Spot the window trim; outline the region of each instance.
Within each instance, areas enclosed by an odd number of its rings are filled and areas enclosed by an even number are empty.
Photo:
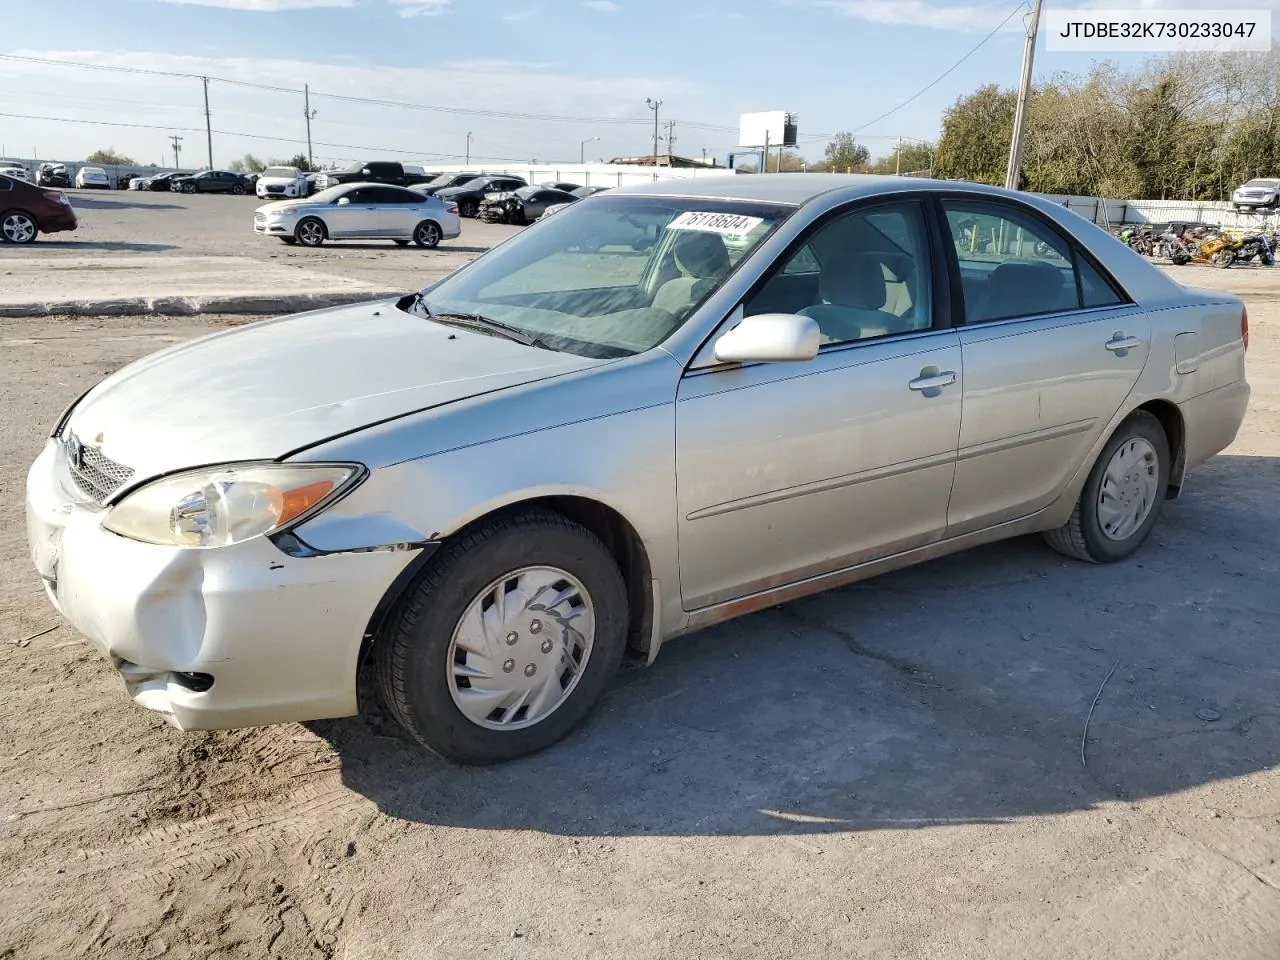
[[[953,301],[957,307],[957,320],[953,325],[958,328],[973,328],[1045,318],[1134,307],[1135,301],[1113,275],[1084,245],[1047,215],[1033,206],[1015,198],[951,190],[931,192],[931,202],[935,210],[936,227],[952,277]],[[1050,311],[991,320],[969,322],[963,292],[962,276],[953,233],[946,215],[947,201],[1009,208],[1042,225],[1072,252],[1072,269],[1077,295],[1077,306],[1071,309]],[[1087,262],[1119,298],[1119,303],[1103,306],[1084,306],[1082,282],[1077,264],[1081,259]]]
[[[920,225],[929,261],[931,324],[923,329],[825,344],[820,347],[820,355],[848,347],[928,334],[950,328],[952,324],[948,307],[951,294],[949,273],[943,260],[935,225],[931,220],[927,191],[909,191],[900,193],[863,197],[828,211],[805,227],[756,280],[738,302],[731,313],[743,307],[775,276],[780,275],[785,266],[807,246],[814,235],[836,220],[849,215],[875,212],[876,208],[915,205],[920,213]],[[723,322],[712,336],[719,334]]]

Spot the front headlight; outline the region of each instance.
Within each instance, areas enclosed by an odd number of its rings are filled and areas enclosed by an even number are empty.
[[[298,209],[286,207],[269,211],[269,215],[281,217],[298,216]]]
[[[149,543],[192,548],[206,548],[224,546],[268,534],[322,510],[351,488],[364,474],[364,468],[354,464],[279,464],[269,463],[207,468],[156,480],[131,493],[109,511],[102,526],[127,538]]]

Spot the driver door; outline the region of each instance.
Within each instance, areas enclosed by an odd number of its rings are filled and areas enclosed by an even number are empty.
[[[962,377],[960,337],[934,308],[932,243],[921,206],[913,200],[857,207],[828,221],[798,249],[784,255],[744,304],[745,316],[771,312],[802,313],[817,319],[825,342],[815,360],[796,363],[720,364],[687,371],[678,389],[676,415],[677,494],[682,600],[686,611],[722,603],[938,541],[944,534],[960,429]],[[892,288],[901,281],[911,291],[904,296]]]
[[[376,198],[377,187],[361,187],[346,194],[341,198],[350,201],[344,204],[335,201],[326,217],[330,236],[336,239],[341,238],[345,239],[367,237],[375,233],[377,227],[378,209]]]

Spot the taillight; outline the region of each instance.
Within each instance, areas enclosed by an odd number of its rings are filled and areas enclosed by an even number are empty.
[[[1249,324],[1248,320],[1247,307],[1242,306],[1241,323],[1240,321],[1241,333],[1241,337],[1245,351],[1249,345]]]
[[[45,197],[55,202],[62,203],[66,201],[65,195],[62,191],[56,190],[45,190],[43,192]]]
[[[459,209],[457,204],[452,202],[448,202],[445,206],[446,212],[453,214],[457,214]]]

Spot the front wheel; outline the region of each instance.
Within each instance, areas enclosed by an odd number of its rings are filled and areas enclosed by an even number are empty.
[[[324,225],[318,218],[310,217],[302,220],[295,229],[295,237],[298,243],[306,247],[320,247],[326,239],[326,230]]]
[[[1123,422],[1110,439],[1088,477],[1068,524],[1043,534],[1049,545],[1064,555],[1089,562],[1113,562],[1124,559],[1137,550],[1148,537],[1160,514],[1168,487],[1171,459],[1167,437],[1158,419],[1146,411],[1138,411]]]
[[[413,239],[418,246],[426,248],[436,248],[443,237],[440,227],[432,221],[424,221],[416,227]]]
[[[464,200],[459,203],[458,212],[460,216],[470,218],[476,217],[478,212],[478,203],[473,200]]]
[[[1223,268],[1229,268],[1233,263],[1235,259],[1235,253],[1227,248],[1216,252],[1212,258],[1212,262],[1216,267]]]
[[[560,740],[584,719],[618,670],[625,649],[628,617],[627,594],[617,563],[601,541],[587,530],[556,513],[532,511],[494,520],[447,544],[406,594],[374,649],[377,684],[388,710],[420,744],[449,759],[474,764],[502,762],[539,751]]]
[[[243,185],[238,184],[234,184],[231,188],[230,192],[234,195],[239,196],[244,195],[246,191]]]
[[[0,214],[0,241],[20,245],[34,242],[38,233],[38,226],[33,216],[24,211],[14,210]]]

